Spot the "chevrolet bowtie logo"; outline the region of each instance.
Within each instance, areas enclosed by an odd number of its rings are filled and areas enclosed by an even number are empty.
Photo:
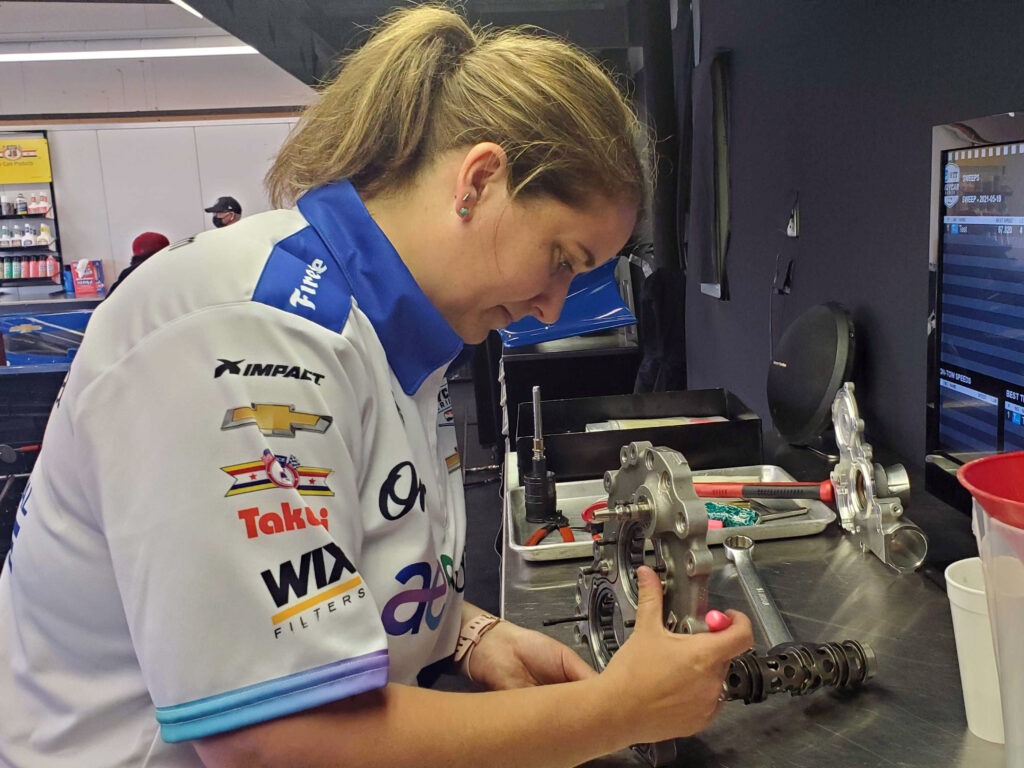
[[[277,404],[252,404],[251,407],[242,407],[227,409],[221,429],[229,429],[254,424],[266,436],[294,437],[296,430],[312,431],[323,434],[333,421],[332,417],[309,413],[295,411],[294,406]]]

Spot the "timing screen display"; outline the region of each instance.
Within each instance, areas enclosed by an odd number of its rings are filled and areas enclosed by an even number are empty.
[[[939,448],[952,453],[1024,450],[1024,144],[1001,145],[945,152],[942,233],[937,328],[939,347]]]

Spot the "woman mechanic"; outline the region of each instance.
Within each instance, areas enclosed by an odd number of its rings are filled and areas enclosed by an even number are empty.
[[[446,414],[444,371],[463,346],[528,314],[553,323],[573,277],[614,257],[631,235],[643,203],[645,166],[636,118],[609,78],[586,55],[559,41],[521,31],[473,30],[455,12],[426,5],[390,15],[307,112],[267,175],[272,198],[280,208],[175,245],[175,257],[155,262],[97,310],[50,419],[43,448],[19,509],[13,544],[0,579],[0,764],[34,768],[65,766],[570,766],[632,744],[692,734],[710,722],[729,660],[752,645],[749,622],[739,613],[721,633],[678,637],[662,628],[660,583],[650,568],[639,569],[640,608],[634,633],[600,675],[555,639],[491,618],[462,599],[465,518],[455,432]],[[441,692],[416,685],[444,663],[454,663],[487,692]]]

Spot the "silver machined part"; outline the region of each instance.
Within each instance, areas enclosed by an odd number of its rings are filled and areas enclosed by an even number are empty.
[[[793,637],[786,623],[774,600],[760,578],[753,561],[754,541],[747,536],[733,535],[724,539],[724,546],[727,558],[734,564],[743,590],[754,614],[766,637],[770,648],[793,642]]]
[[[657,572],[664,588],[663,621],[668,630],[678,633],[706,632],[707,586],[714,559],[706,544],[707,516],[704,501],[695,494],[690,467],[681,453],[646,442],[633,442],[620,449],[620,468],[605,474],[604,485],[608,495],[608,509],[595,511],[594,519],[605,523],[603,535],[594,542],[593,561],[579,571],[576,594],[576,615],[588,617],[576,624],[576,634],[580,641],[588,645],[597,670],[603,670],[634,629],[639,596],[635,569],[645,563]],[[672,741],[633,746],[652,765],[665,765],[677,756]]]
[[[578,625],[582,637],[587,641],[598,669],[603,669],[614,652],[627,639],[636,617],[638,598],[635,568],[646,563],[660,575],[665,588],[664,617],[676,632],[706,632],[707,585],[714,559],[706,544],[707,518],[703,500],[696,496],[688,463],[682,455],[670,449],[653,447],[648,441],[625,445],[620,452],[620,469],[605,474],[605,486],[608,491],[608,509],[595,512],[595,520],[605,521],[605,530],[599,541],[594,542],[593,562],[579,571],[577,594],[578,613],[589,618]],[[646,542],[651,541],[651,553],[646,552]]]
[[[897,465],[886,468],[874,463],[871,445],[863,440],[864,426],[855,400],[853,383],[847,381],[837,393],[832,406],[833,422],[840,458],[830,476],[833,485],[842,527],[855,536],[862,551],[870,551],[885,563],[899,572],[909,572],[919,567],[927,555],[928,539],[924,532],[904,515],[904,504],[909,495],[909,477],[904,467]]]

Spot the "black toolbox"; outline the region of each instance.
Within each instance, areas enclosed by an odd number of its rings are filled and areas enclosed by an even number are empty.
[[[541,402],[542,427],[547,467],[561,481],[602,477],[605,471],[619,468],[619,454],[622,446],[635,441],[646,441],[676,450],[683,454],[693,470],[763,464],[761,419],[737,397],[724,389],[706,389],[592,397]],[[532,402],[523,402],[519,407],[515,448],[520,479],[529,472],[532,460],[534,419]],[[681,416],[694,418],[721,417],[726,419],[681,425],[587,431],[585,425],[612,420],[654,419]]]

